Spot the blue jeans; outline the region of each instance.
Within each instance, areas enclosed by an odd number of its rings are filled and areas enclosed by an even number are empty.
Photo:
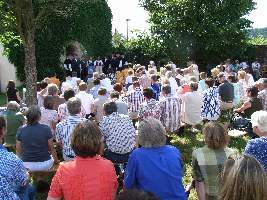
[[[27,185],[23,187],[21,186],[18,188],[17,188],[16,192],[20,199],[21,200],[34,200],[35,198],[35,191],[34,187],[30,184]]]

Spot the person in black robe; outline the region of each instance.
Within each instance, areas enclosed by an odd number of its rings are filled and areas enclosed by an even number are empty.
[[[64,63],[64,67],[66,74],[66,76],[72,76],[72,62],[73,56],[71,55],[67,55],[65,60]]]

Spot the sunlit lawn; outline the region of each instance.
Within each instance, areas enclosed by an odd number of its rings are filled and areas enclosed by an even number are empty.
[[[6,103],[6,98],[5,94],[0,93],[0,107],[5,105]]]

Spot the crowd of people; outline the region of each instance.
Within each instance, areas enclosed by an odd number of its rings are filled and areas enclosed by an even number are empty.
[[[200,200],[212,199],[227,200],[267,200],[267,78],[260,78],[260,63],[253,63],[251,67],[244,63],[236,61],[232,64],[229,59],[214,68],[209,72],[199,72],[198,66],[192,61],[183,70],[171,62],[158,69],[152,60],[148,66],[134,65],[126,61],[123,55],[113,57],[118,66],[113,66],[111,61],[105,68],[103,60],[98,59],[79,66],[75,64],[77,58],[69,55],[64,64],[66,79],[62,83],[54,76],[48,77],[37,83],[37,92],[38,104],[25,109],[20,109],[21,98],[14,82],[10,81],[7,88],[7,107],[0,119],[1,156],[0,161],[0,199],[34,199],[34,189],[29,182],[31,173],[48,171],[60,163],[53,178],[48,195],[48,200],[58,200],[117,199],[186,200],[191,189],[195,187]],[[173,134],[182,134],[184,126],[194,132],[203,125],[204,146],[193,151],[192,156],[192,182],[187,186],[183,186],[184,169],[181,152],[170,143]],[[251,138],[247,144],[243,155],[239,155],[232,149],[227,147],[229,139],[227,129],[220,119],[224,113],[227,113],[234,129],[244,125]],[[123,192],[117,196],[118,184],[115,168],[116,164],[122,164],[124,172]],[[45,182],[45,176],[37,175],[37,185]],[[6,149],[15,149],[17,157]],[[114,74],[114,80],[110,80],[109,71]]]

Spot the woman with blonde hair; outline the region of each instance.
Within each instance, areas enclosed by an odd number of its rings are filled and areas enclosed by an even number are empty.
[[[258,161],[254,158],[247,155],[243,155],[242,157],[233,159],[234,158],[228,158],[225,165],[221,182],[222,183],[220,191],[219,200],[267,200],[267,194],[266,196],[267,186],[267,176],[263,168]]]

